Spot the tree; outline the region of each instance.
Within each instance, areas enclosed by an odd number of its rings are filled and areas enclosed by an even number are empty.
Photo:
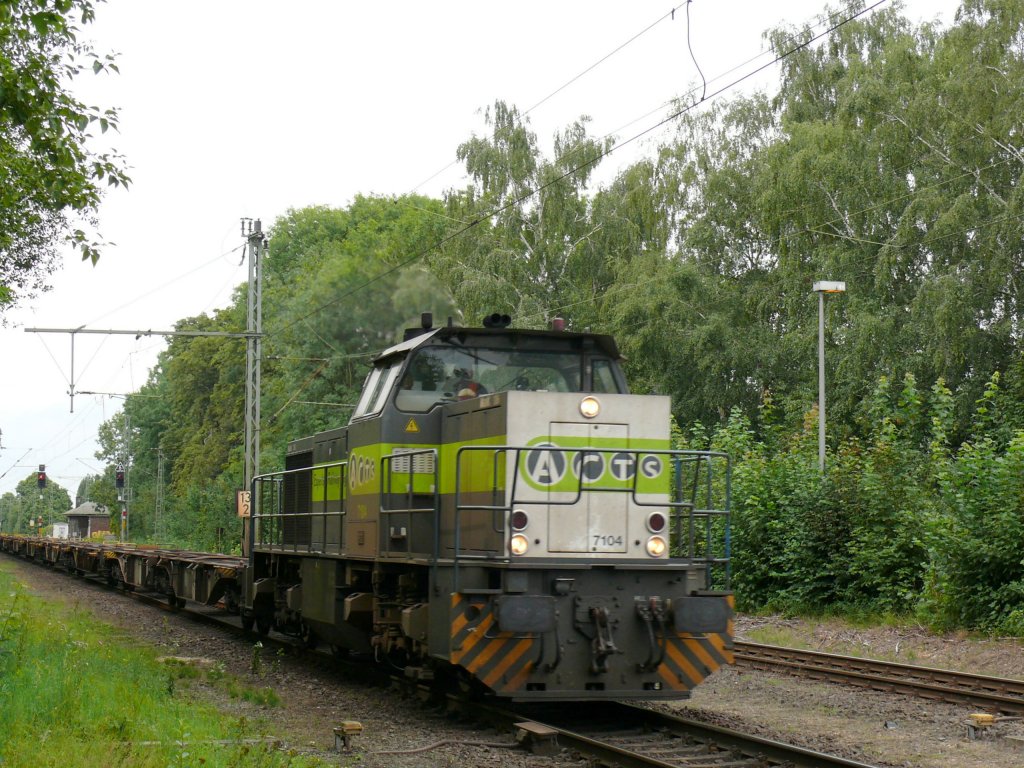
[[[611,140],[595,140],[586,134],[586,117],[579,120],[554,138],[554,159],[545,159],[526,118],[514,107],[499,101],[484,114],[491,135],[471,137],[456,151],[472,181],[467,187],[446,194],[447,213],[459,228],[480,222],[445,242],[444,246],[429,257],[432,268],[443,277],[460,307],[473,319],[495,311],[507,312],[523,323],[538,325],[559,314],[582,328],[594,315],[594,308],[610,278],[604,267],[604,255],[595,246],[596,230],[590,218],[590,202],[585,193],[589,177],[611,145]]]
[[[777,93],[739,98],[681,118],[677,135],[662,148],[657,163],[634,166],[596,197],[599,202],[621,187],[641,196],[626,222],[602,218],[616,206],[594,204],[593,227],[633,240],[642,259],[620,259],[615,284],[608,289],[614,329],[642,387],[672,393],[680,421],[720,422],[737,404],[751,417],[768,391],[791,425],[798,424],[815,400],[817,305],[810,288],[816,279],[846,280],[849,293],[828,305],[827,342],[833,436],[861,435],[866,403],[879,377],[900,381],[909,372],[918,382],[946,381],[956,395],[955,445],[967,435],[974,406],[992,373],[1012,366],[1024,324],[1019,276],[1024,268],[1024,193],[1018,181],[1024,162],[1017,117],[1024,105],[1024,59],[1020,56],[1024,5],[993,0],[967,0],[950,29],[912,25],[893,8],[835,29],[824,42],[788,54]],[[793,30],[777,30],[768,35],[777,51],[793,49]],[[651,226],[646,211],[660,211],[663,222]]]
[[[30,526],[29,520],[42,520],[43,528],[66,519],[62,516],[71,508],[70,499],[67,491],[52,480],[48,482],[45,489],[40,490],[37,486],[37,475],[33,473],[18,483],[15,493],[6,493],[0,500],[0,530],[10,533],[34,533],[38,528]]]
[[[85,231],[93,226],[103,186],[126,186],[130,182],[121,156],[89,149],[95,127],[103,133],[118,126],[117,110],[86,106],[72,95],[68,85],[86,70],[98,73],[118,70],[112,56],[100,56],[79,39],[80,27],[94,20],[93,0],[5,0],[0,3],[0,311],[44,287],[46,276],[54,269],[61,243],[71,243],[81,251],[82,259],[98,260],[100,245]]]
[[[317,207],[288,212],[272,226],[269,256],[264,263],[261,470],[270,471],[282,467],[285,441],[345,423],[373,355],[396,341],[399,329],[419,322],[419,311],[431,311],[439,318],[452,313],[451,297],[415,257],[425,245],[441,239],[445,222],[439,201],[414,196],[397,198],[359,197],[343,211]],[[131,538],[138,541],[157,536],[160,544],[202,549],[225,546],[237,540],[234,491],[242,486],[245,347],[239,339],[219,337],[173,337],[140,392],[127,398],[124,411],[101,425],[99,458],[108,465],[102,482],[93,487],[93,495],[111,493],[113,465],[123,460],[130,469]],[[240,287],[226,309],[176,322],[177,330],[237,332],[245,327],[246,291]],[[162,520],[158,526],[155,515],[158,497],[162,499]],[[218,543],[217,531],[223,530],[226,538]]]

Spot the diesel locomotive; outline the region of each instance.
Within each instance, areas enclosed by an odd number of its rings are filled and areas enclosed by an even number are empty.
[[[428,315],[400,343],[376,356],[348,425],[296,440],[288,445],[284,470],[258,476],[252,483],[240,609],[243,623],[265,633],[272,628],[331,646],[339,653],[369,653],[422,679],[449,674],[489,695],[519,701],[683,697],[710,672],[732,661],[732,597],[729,591],[729,460],[723,453],[671,450],[669,398],[629,393],[613,338],[601,334],[511,328],[507,316],[491,315],[480,329],[434,324]]]

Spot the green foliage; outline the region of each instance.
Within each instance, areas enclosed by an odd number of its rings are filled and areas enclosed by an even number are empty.
[[[418,324],[420,311],[432,311],[440,319],[453,313],[451,299],[437,280],[410,257],[441,237],[446,225],[438,202],[410,195],[402,198],[359,197],[344,211],[317,207],[290,212],[273,226],[264,276],[261,471],[281,468],[286,441],[345,423],[373,355],[396,341],[401,328]],[[240,545],[240,525],[235,513],[235,491],[243,486],[243,438],[245,347],[241,340],[215,337],[174,337],[140,392],[127,399],[124,411],[101,426],[99,458],[109,463],[102,483],[95,489],[97,498],[112,488],[113,464],[125,462],[130,478],[130,538],[201,550],[235,550]],[[245,291],[237,291],[232,305],[213,314],[184,319],[175,324],[179,330],[239,332],[246,324]],[[157,497],[162,497],[162,512],[157,519]]]
[[[499,101],[484,113],[489,136],[474,136],[458,147],[457,157],[464,162],[471,181],[467,188],[446,193],[446,213],[463,233],[448,240],[428,258],[433,269],[439,273],[468,317],[474,320],[495,311],[509,313],[517,322],[541,326],[557,314],[565,317],[571,325],[583,327],[599,316],[594,311],[610,278],[606,252],[598,247],[597,228],[590,218],[590,204],[585,194],[589,178],[612,142],[588,137],[584,117],[554,137],[554,156],[550,161],[542,156],[536,135],[530,130],[528,119],[512,106]]]
[[[38,528],[29,529],[29,520],[42,518],[45,532],[49,532],[51,523],[65,521],[64,513],[71,509],[71,501],[67,491],[51,479],[42,491],[38,488],[36,474],[34,472],[19,482],[14,493],[5,493],[0,499],[0,530],[7,533],[36,533]]]
[[[928,613],[943,625],[981,628],[1019,634],[1024,627],[1021,622],[1024,611],[1024,432],[1018,432],[1004,451],[988,436],[963,445],[942,483],[942,493],[946,508],[941,524],[946,529],[935,533],[935,564]]]
[[[81,27],[93,21],[95,10],[92,0],[6,0],[0,4],[0,216],[0,310],[42,288],[46,275],[56,267],[59,246],[66,241],[80,250],[84,259],[98,260],[100,246],[82,230],[93,222],[104,186],[128,186],[129,180],[122,157],[90,149],[96,128],[102,133],[118,128],[118,111],[85,105],[70,94],[69,84],[84,72],[101,73],[118,70],[113,57],[98,55],[80,39]]]
[[[962,627],[1020,635],[1024,629],[1024,433],[1020,429],[1003,443],[1004,426],[992,413],[1001,396],[996,375],[978,404],[979,435],[950,454],[947,441],[952,411],[951,393],[940,380],[925,398],[909,373],[898,391],[883,377],[865,408],[870,424],[868,438],[850,438],[829,455],[826,475],[819,474],[816,452],[816,413],[809,414],[803,429],[785,436],[773,429],[770,442],[755,438],[747,419],[737,412],[711,436],[711,444],[729,450],[733,458],[733,582],[739,606],[747,610],[767,609],[819,613],[843,612],[846,616],[917,613],[919,618],[944,628]]]

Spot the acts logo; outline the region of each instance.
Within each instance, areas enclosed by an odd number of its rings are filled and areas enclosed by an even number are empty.
[[[565,477],[568,462],[564,453],[556,445],[549,443],[540,443],[526,455],[525,470],[528,477],[536,484],[542,486],[554,486]]]
[[[536,443],[525,455],[521,471],[530,485],[539,490],[571,492],[583,488],[599,486],[614,489],[628,488],[639,482],[638,490],[650,492],[654,489],[644,487],[645,483],[657,480],[662,474],[665,466],[662,458],[658,455],[641,451],[603,450],[597,447],[579,448],[547,442]]]
[[[348,465],[349,483],[350,489],[354,490],[374,481],[376,474],[376,463],[372,458],[360,455],[354,454],[349,457]]]

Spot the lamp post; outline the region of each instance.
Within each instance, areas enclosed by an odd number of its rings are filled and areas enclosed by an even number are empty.
[[[817,293],[819,298],[818,309],[818,320],[819,394],[818,400],[819,404],[818,424],[819,428],[819,471],[824,474],[825,466],[825,431],[826,427],[824,341],[824,293],[843,293],[847,289],[844,281],[818,281],[813,284],[813,291]]]

